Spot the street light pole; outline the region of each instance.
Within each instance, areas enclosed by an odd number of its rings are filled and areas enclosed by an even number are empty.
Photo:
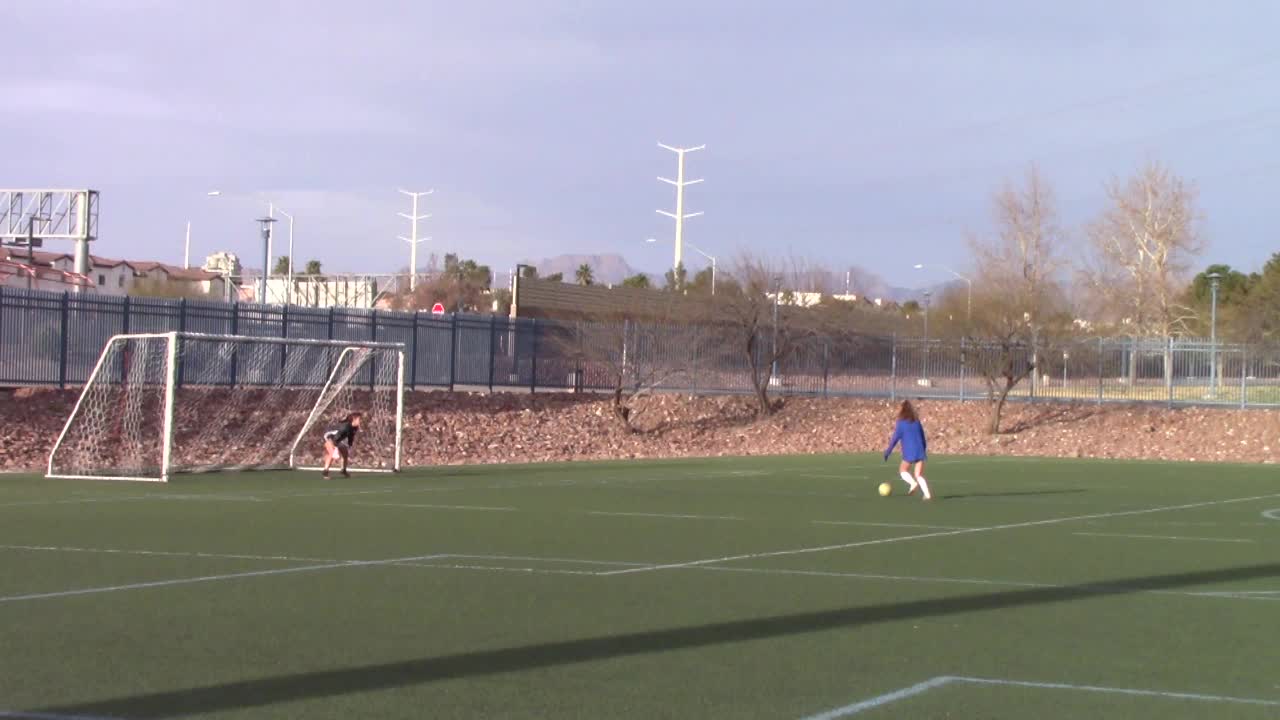
[[[967,324],[971,322],[972,299],[972,280],[944,265],[934,263],[933,266],[937,267],[946,271],[967,284],[967,298],[966,321]],[[924,264],[916,264],[913,269],[921,270],[929,267]]]
[[[775,279],[774,303],[773,308],[772,349],[771,354],[772,358],[770,382],[778,377],[777,339],[778,321],[778,312],[782,281],[780,277]]]
[[[714,297],[716,288],[717,260],[714,256],[707,253],[691,243],[688,243],[689,247],[710,261],[712,274],[711,277],[711,293]]]
[[[661,177],[656,178],[660,181],[675,186],[676,190],[676,205],[675,214],[657,209],[658,213],[674,219],[676,224],[674,252],[673,271],[677,272],[683,261],[683,230],[684,220],[690,218],[702,215],[702,212],[685,214],[684,209],[684,188],[689,185],[702,183],[704,179],[684,180],[685,160],[685,154],[705,149],[705,145],[690,148],[674,147],[659,143],[659,147],[676,153],[678,158],[677,179],[673,180]]]
[[[184,246],[184,258],[183,265],[184,269],[190,269],[190,258],[191,228],[192,224],[189,219],[186,224],[186,230]],[[206,197],[216,197],[221,195],[221,191],[215,190],[206,193]]]
[[[267,284],[272,231],[272,223],[277,221],[272,217],[268,216],[257,219],[260,224],[263,241],[263,272],[260,283],[260,293],[258,299],[259,304],[267,304]]]
[[[925,342],[924,355],[924,378],[927,380],[929,376],[929,352],[930,348],[929,333],[929,318],[932,292],[926,291],[923,295],[925,300],[924,315],[924,338]]]
[[[276,211],[285,216],[289,221],[288,247],[287,262],[287,274],[286,304],[292,305],[294,292],[293,280],[294,270],[294,216],[287,212],[277,208]]]
[[[1218,293],[1222,276],[1216,272],[1207,276],[1210,281],[1211,293],[1211,395],[1216,395],[1218,383],[1218,356],[1216,344],[1216,312]]]

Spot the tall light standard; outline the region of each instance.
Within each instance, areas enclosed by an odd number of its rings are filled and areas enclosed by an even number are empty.
[[[190,255],[191,233],[192,222],[189,219],[186,224],[186,230],[184,246],[184,260],[183,265],[184,269],[190,269]],[[217,190],[206,192],[206,197],[217,197],[222,195],[221,191]]]
[[[411,233],[409,239],[400,235],[399,239],[410,244],[411,249],[410,256],[410,293],[416,289],[418,269],[417,258],[418,245],[425,240],[429,240],[431,238],[419,239],[418,234],[418,221],[430,218],[430,214],[420,215],[418,211],[419,199],[434,193],[434,189],[420,192],[413,192],[400,189],[400,193],[410,197],[412,201],[411,214],[397,213],[401,217],[411,221]]]
[[[1207,276],[1210,281],[1211,293],[1211,396],[1216,394],[1218,383],[1218,355],[1216,345],[1216,307],[1221,278],[1221,274],[1215,272]]]
[[[684,220],[704,214],[700,212],[685,214],[684,209],[684,188],[689,185],[701,183],[703,179],[685,181],[685,154],[705,149],[705,145],[689,148],[672,147],[658,142],[659,147],[676,153],[678,157],[678,171],[676,180],[658,177],[659,181],[675,186],[676,190],[676,208],[674,213],[658,210],[658,213],[674,219],[676,224],[675,233],[673,271],[677,272],[683,261],[683,230]]]
[[[966,323],[971,323],[972,295],[972,283],[971,279],[959,273],[944,265],[934,263],[933,266],[945,270],[957,278],[967,283],[967,300]],[[929,266],[923,264],[916,264],[913,269],[922,270]]]
[[[261,304],[267,304],[267,281],[269,268],[269,264],[272,229],[272,224],[277,221],[272,217],[268,216],[257,219],[260,224],[263,241],[263,271],[259,287],[259,293],[258,302]]]

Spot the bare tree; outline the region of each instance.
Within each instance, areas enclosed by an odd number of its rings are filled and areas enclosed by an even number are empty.
[[[640,432],[637,421],[643,413],[642,399],[663,388],[684,388],[691,384],[693,370],[702,351],[702,344],[711,337],[696,325],[680,321],[683,304],[678,296],[668,294],[663,302],[621,313],[618,317],[578,323],[573,333],[564,334],[558,341],[562,355],[572,358],[585,375],[596,381],[604,381],[611,390],[613,416],[626,432]]]
[[[1149,162],[1127,181],[1114,180],[1107,185],[1107,193],[1110,205],[1089,229],[1092,253],[1086,275],[1090,286],[1114,317],[1135,329],[1135,334],[1167,338],[1184,332],[1196,313],[1182,301],[1192,260],[1203,250],[1195,189],[1162,165]],[[1164,352],[1164,373],[1166,385],[1172,383],[1172,355],[1166,348]],[[1130,380],[1136,382],[1136,363],[1130,362]]]
[[[997,433],[1008,396],[1018,384],[1030,376],[1033,392],[1039,359],[1047,354],[1061,327],[1061,311],[1066,303],[1060,280],[1064,266],[1060,254],[1065,238],[1059,224],[1053,192],[1035,167],[1030,168],[1021,187],[1008,184],[994,196],[993,206],[997,231],[991,238],[970,238],[976,269],[973,310],[969,333],[978,342],[965,353],[964,362],[985,378],[991,410],[988,431]]]
[[[726,291],[718,292],[710,306],[709,320],[719,337],[719,346],[732,348],[746,360],[758,405],[758,415],[770,415],[777,409],[769,396],[771,385],[782,385],[780,366],[796,352],[822,338],[825,314],[821,308],[802,308],[787,302],[793,294],[785,285],[788,273],[781,267],[744,253],[737,261],[733,273],[734,283],[725,283]]]

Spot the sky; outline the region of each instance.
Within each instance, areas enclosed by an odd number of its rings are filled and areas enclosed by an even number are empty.
[[[1280,3],[1258,1],[1048,2],[657,0],[286,1],[2,0],[6,41],[0,80],[0,187],[90,187],[102,193],[98,255],[179,262],[187,221],[192,223],[192,256],[232,250],[250,267],[260,266],[261,245],[254,221],[271,201],[295,216],[296,262],[317,257],[331,271],[391,272],[408,266],[408,201],[397,189],[426,190],[420,264],[432,253],[458,252],[504,271],[518,261],[571,253],[620,253],[641,270],[660,272],[671,264],[673,222],[654,210],[674,210],[674,191],[655,178],[675,175],[675,156],[656,145],[707,145],[688,157],[688,176],[706,181],[687,190],[687,240],[725,262],[744,250],[771,257],[798,256],[838,271],[855,264],[908,287],[947,279],[941,269],[912,270],[916,263],[968,267],[967,233],[990,233],[991,194],[1035,163],[1053,186],[1076,253],[1088,222],[1105,207],[1104,183],[1155,159],[1198,186],[1208,248],[1202,260],[1254,270],[1280,246],[1273,210],[1280,199],[1280,52],[1275,43]],[[277,231],[280,252],[288,224]]]

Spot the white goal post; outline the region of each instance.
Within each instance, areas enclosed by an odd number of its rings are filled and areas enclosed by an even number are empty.
[[[405,350],[403,344],[336,340],[323,340],[172,332],[116,335],[108,341],[49,455],[48,478],[168,481],[173,474],[249,470],[312,469],[323,461],[323,432],[352,412],[362,413],[361,427],[352,449],[351,472],[396,472],[401,466],[404,395]]]

